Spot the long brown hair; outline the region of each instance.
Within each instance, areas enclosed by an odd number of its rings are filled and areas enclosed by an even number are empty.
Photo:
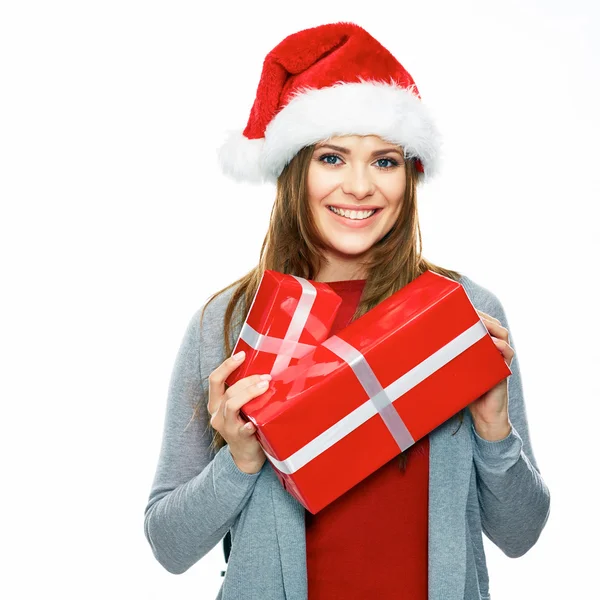
[[[324,245],[318,234],[311,211],[307,209],[307,174],[315,146],[311,145],[300,150],[285,168],[277,180],[276,197],[271,213],[269,227],[261,248],[258,265],[242,277],[212,295],[206,303],[201,315],[202,320],[206,306],[219,295],[232,287],[236,286],[224,313],[224,356],[229,356],[232,352],[231,338],[234,312],[238,313],[237,327],[241,327],[246,318],[264,272],[266,269],[314,280],[325,260],[323,253]],[[419,175],[414,158],[405,159],[406,186],[402,208],[397,221],[386,235],[373,246],[366,260],[362,264],[368,274],[360,301],[352,320],[361,316],[428,270],[432,271],[458,281],[461,276],[459,272],[443,268],[433,264],[421,256],[421,237],[417,211],[416,192]],[[213,429],[211,446],[215,452],[226,444],[225,439]],[[193,419],[198,410],[206,410],[208,422],[207,399],[201,399],[194,411]],[[405,469],[409,449],[398,456],[401,469]],[[463,417],[462,410],[459,417],[462,425]]]

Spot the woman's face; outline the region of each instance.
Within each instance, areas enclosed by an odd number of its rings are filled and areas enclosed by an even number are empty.
[[[406,184],[405,168],[402,148],[373,135],[367,136],[349,136],[333,137],[316,145],[308,170],[308,203],[321,237],[329,250],[326,255],[330,263],[340,262],[347,265],[367,251],[388,232],[396,221],[401,210]],[[334,214],[331,207],[338,211],[346,209],[345,214]]]

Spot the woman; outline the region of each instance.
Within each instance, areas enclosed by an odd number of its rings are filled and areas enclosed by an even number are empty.
[[[240,180],[276,180],[277,194],[257,268],[215,295],[193,315],[183,339],[171,380],[162,446],[157,471],[145,513],[145,534],[158,561],[171,573],[183,573],[230,533],[232,544],[227,573],[217,597],[298,600],[380,598],[471,600],[490,598],[482,532],[510,557],[521,556],[535,544],[548,518],[550,497],[531,448],[518,361],[510,342],[506,315],[497,297],[462,274],[432,264],[421,256],[416,199],[416,185],[436,172],[439,141],[436,129],[421,101],[413,80],[399,62],[367,32],[352,23],[336,23],[302,31],[286,38],[267,55],[250,118],[242,135],[232,136],[219,153],[225,172]],[[238,410],[268,387],[269,374],[248,376],[227,389],[224,380],[245,358],[230,355],[265,268],[328,283],[343,299],[331,335],[429,269],[461,283],[513,374],[314,516],[283,489],[259,444],[251,424],[245,425]]]

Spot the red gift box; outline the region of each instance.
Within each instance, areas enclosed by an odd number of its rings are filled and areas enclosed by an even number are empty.
[[[241,412],[257,426],[256,435],[282,484],[313,515],[511,374],[510,370],[461,284],[431,271],[426,272],[303,357],[299,362],[274,376],[267,391],[245,404]]]
[[[230,386],[239,380],[250,375],[268,373],[273,375],[297,363],[300,358],[315,349],[317,345],[328,337],[342,299],[325,283],[321,283],[271,270],[265,270],[232,354],[243,350],[247,353],[244,362],[225,381]]]

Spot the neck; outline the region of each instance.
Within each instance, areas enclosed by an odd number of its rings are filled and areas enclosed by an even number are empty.
[[[327,283],[328,282],[342,281],[357,280],[365,280],[367,275],[357,274],[346,274],[342,272],[337,271],[332,273],[325,273],[321,272],[318,276],[314,278],[314,281]]]
[[[354,262],[329,261],[321,268],[318,274],[313,281],[322,282],[356,280],[363,280],[367,278],[367,276],[362,267]]]

